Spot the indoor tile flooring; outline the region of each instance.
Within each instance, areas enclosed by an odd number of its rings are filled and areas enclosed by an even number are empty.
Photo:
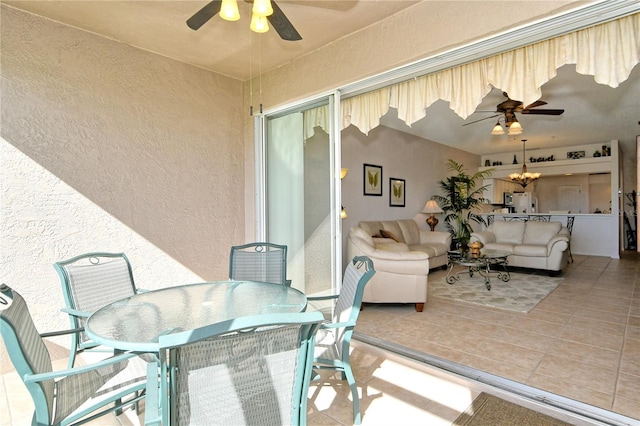
[[[528,314],[489,308],[430,297],[421,314],[410,305],[366,305],[358,321],[357,331],[455,362],[636,419],[640,419],[640,260],[637,253],[626,253],[618,260],[602,257],[573,256],[575,261],[562,272],[560,285]],[[447,272],[440,269],[429,274],[429,281],[441,279]]]
[[[430,298],[421,314],[408,305],[365,305],[356,331],[455,362],[640,420],[640,285],[638,279],[639,258],[636,253],[627,253],[619,261],[601,257],[574,256],[575,260],[562,274],[563,282],[527,315]],[[450,425],[482,390],[527,406],[526,402],[495,389],[488,389],[458,376],[405,359],[359,342],[354,342],[352,360],[359,389],[362,393],[361,404],[363,425]],[[313,384],[310,390],[308,424],[313,425],[351,425],[352,415],[348,388],[343,381],[327,378]],[[0,425],[29,425],[34,407],[29,395],[15,372],[2,367],[0,387]],[[118,417],[108,415],[88,424],[93,425],[139,425],[142,421],[130,410]],[[65,368],[66,358],[54,350],[55,368]],[[444,276],[445,270],[431,272],[430,281]],[[573,424],[586,424],[579,421],[564,419]],[[562,418],[562,413],[546,412]],[[541,412],[547,409],[533,405]]]

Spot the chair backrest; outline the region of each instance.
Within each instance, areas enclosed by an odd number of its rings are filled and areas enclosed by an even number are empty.
[[[266,282],[287,285],[291,284],[286,280],[287,246],[264,242],[256,242],[243,245],[231,247],[229,270],[229,278],[233,280],[244,280]]]
[[[364,287],[375,273],[372,260],[365,256],[356,256],[349,263],[345,271],[341,289],[333,311],[332,320],[333,323],[348,323],[354,326],[359,315],[363,297]],[[338,343],[337,348],[341,357],[344,350],[348,351],[351,335],[353,332],[353,327],[342,327],[334,329],[335,338]]]
[[[305,424],[307,395],[311,373],[316,330],[323,320],[321,312],[295,314],[269,314],[244,317],[190,331],[163,336],[159,338],[162,369],[160,377],[167,378],[166,352],[169,352],[171,385],[171,395],[168,402],[162,401],[164,424],[178,425],[201,424],[239,425],[244,424]],[[166,388],[161,388],[161,395],[167,395]]]
[[[575,218],[575,216],[567,216],[567,222],[566,226],[571,236]]]
[[[96,252],[83,254],[70,259],[54,263],[54,267],[59,275],[66,304],[68,308],[90,313],[120,299],[133,295],[136,291],[131,266],[128,259],[124,253],[106,253]],[[84,327],[84,320],[70,315],[72,328]],[[80,346],[84,346],[90,340],[82,332]]]
[[[21,295],[4,284],[0,284],[0,331],[10,358],[18,374],[22,379],[26,375],[53,372],[50,355],[34,324],[26,304]],[[50,418],[53,411],[54,390],[55,384],[53,379],[37,383],[30,383],[26,385],[33,398],[39,419]]]

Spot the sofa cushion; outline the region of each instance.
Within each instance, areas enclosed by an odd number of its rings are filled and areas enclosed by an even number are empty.
[[[350,235],[353,237],[359,238],[363,240],[369,245],[373,248],[374,246],[374,242],[372,236],[366,231],[360,227],[354,226],[350,228]]]
[[[397,222],[402,232],[403,237],[406,244],[410,245],[419,244],[420,242],[420,231],[417,222],[411,219],[407,219],[403,220],[398,220]]]
[[[406,252],[410,251],[409,247],[405,243],[395,242],[383,242],[379,243],[375,240],[390,241],[387,239],[374,239],[375,244],[375,248],[378,250],[383,250],[397,252]]]
[[[492,231],[495,235],[495,239],[497,243],[501,243],[522,244],[524,232],[526,222],[522,221],[495,221],[492,225]]]
[[[484,245],[484,249],[490,250],[494,250],[505,251],[509,253],[514,253],[515,245],[511,243],[504,243],[495,242],[491,243],[488,243]]]
[[[539,245],[545,245],[562,229],[562,224],[559,222],[544,222],[530,221],[526,223],[523,242],[524,244]]]
[[[513,255],[532,257],[546,257],[548,256],[546,243],[545,245],[537,244],[522,244],[514,246],[513,251]]]
[[[450,247],[444,244],[438,243],[428,243],[426,244],[418,244],[409,246],[410,250],[415,251],[421,251],[427,253],[429,256],[431,258],[443,255],[447,255],[446,254]]]
[[[381,221],[382,226],[382,230],[389,232],[394,235],[395,239],[400,242],[405,242],[402,232],[397,220],[391,221]],[[383,236],[385,235],[381,233]]]

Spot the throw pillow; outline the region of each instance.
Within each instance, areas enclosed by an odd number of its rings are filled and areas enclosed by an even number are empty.
[[[397,236],[390,232],[382,229],[380,231],[380,235],[385,238],[390,238],[397,242],[401,242]]]

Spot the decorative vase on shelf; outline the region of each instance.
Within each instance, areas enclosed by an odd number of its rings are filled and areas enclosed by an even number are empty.
[[[514,156],[512,164],[518,164],[517,161],[515,153]]]

